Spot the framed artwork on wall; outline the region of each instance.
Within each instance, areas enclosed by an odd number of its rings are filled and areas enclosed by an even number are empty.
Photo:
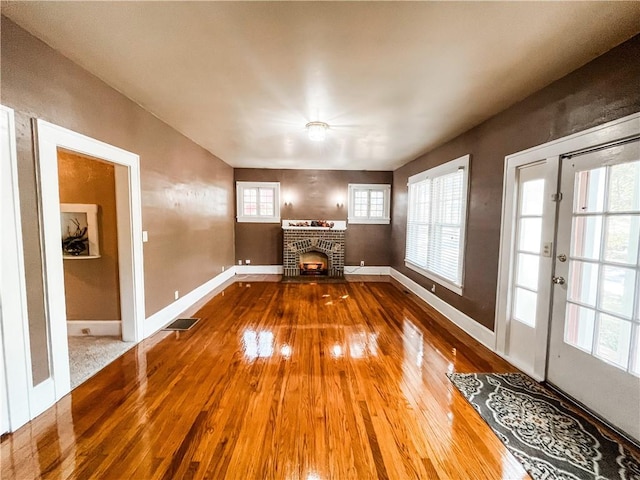
[[[100,258],[98,222],[97,219],[98,205],[94,204],[60,204],[61,235],[61,242],[63,257],[65,259],[85,259]]]

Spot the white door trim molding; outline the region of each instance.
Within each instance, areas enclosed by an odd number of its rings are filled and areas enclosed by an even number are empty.
[[[31,395],[31,419],[35,418],[46,411],[51,405],[51,401],[50,399],[54,397],[56,393],[56,387],[53,377],[48,378],[32,388]]]
[[[494,332],[479,323],[432,293],[394,268],[390,268],[390,275],[405,287],[439,312],[449,320],[486,347],[493,351],[495,347],[495,337]]]
[[[514,196],[517,168],[577,150],[593,147],[637,134],[640,126],[640,112],[570,135],[505,157],[502,205],[502,212],[498,276],[496,294],[496,314],[495,318],[496,352],[515,365],[512,358],[508,357],[507,350],[508,320],[510,308],[510,299],[509,291],[512,256],[511,248],[515,225],[513,221],[514,215]],[[532,374],[539,380],[544,380],[546,376],[546,356],[542,359],[536,359],[536,372],[527,372]],[[548,324],[546,334],[548,337]]]
[[[2,131],[2,150],[0,170],[1,219],[0,230],[1,234],[0,253],[0,300],[2,304],[1,326],[4,358],[5,374],[10,431],[15,431],[32,418],[30,410],[30,392],[32,384],[30,347],[28,332],[28,320],[20,206],[18,185],[14,114],[12,109],[0,105],[0,112]],[[5,156],[5,147],[9,154]]]
[[[619,139],[629,137],[637,133],[640,120],[640,112],[638,112],[604,124],[558,139],[518,152],[509,155],[505,157],[505,163],[517,158],[521,165],[529,163],[533,161],[560,155],[571,152],[600,145]]]
[[[35,125],[38,165],[39,202],[41,208],[44,258],[45,296],[49,322],[53,380],[55,385],[55,397],[52,404],[70,391],[65,296],[62,252],[60,246],[61,235],[57,148],[62,148],[107,161],[115,165],[120,288],[123,340],[139,342],[143,338],[144,326],[144,283],[139,156],[119,148],[41,120],[36,120]]]

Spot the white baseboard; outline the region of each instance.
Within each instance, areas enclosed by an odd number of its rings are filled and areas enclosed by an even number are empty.
[[[246,274],[283,274],[283,265],[239,265],[235,267],[237,275]],[[386,266],[366,266],[362,267],[358,266],[344,266],[344,274],[363,275],[390,275],[390,267]]]
[[[72,336],[83,336],[87,335],[96,336],[114,336],[121,337],[122,333],[122,322],[119,320],[67,320],[67,335]],[[88,329],[90,333],[83,333],[83,329]]]
[[[390,275],[391,267],[387,266],[344,266],[344,274],[359,275]]]
[[[246,274],[283,274],[283,265],[239,265],[235,267],[235,271],[237,275]]]
[[[152,315],[145,320],[144,331],[144,337],[146,338],[152,335],[167,325],[185,311],[216,288],[232,278],[235,275],[237,267],[234,266],[203,284],[161,310]]]
[[[495,333],[482,325],[433,294],[428,290],[395,269],[390,268],[391,277],[396,280],[409,290],[427,303],[475,339],[491,350],[495,352]]]

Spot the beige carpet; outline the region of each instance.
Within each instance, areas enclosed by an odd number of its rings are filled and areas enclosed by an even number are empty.
[[[135,342],[124,342],[120,339],[116,337],[96,336],[68,336],[70,369],[71,379],[71,389],[73,389],[85,381],[135,345]]]

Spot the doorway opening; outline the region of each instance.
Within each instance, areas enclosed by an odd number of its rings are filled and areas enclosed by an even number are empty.
[[[142,247],[140,171],[138,155],[132,153],[41,120],[36,120],[34,125],[37,136],[37,151],[39,175],[39,202],[43,243],[43,253],[46,314],[52,389],[32,395],[38,399],[38,408],[32,414],[32,419],[70,391],[71,383],[69,364],[69,350],[64,262],[74,262],[80,266],[75,269],[89,269],[98,256],[100,236],[94,234],[93,239],[98,239],[98,251],[92,243],[89,221],[80,213],[98,212],[98,208],[77,208],[90,203],[72,203],[63,205],[59,180],[59,151],[105,163],[112,168],[115,187],[115,196],[117,259],[117,275],[118,285],[116,295],[119,300],[120,329],[118,333],[122,341],[137,342],[143,339],[144,311],[144,293]],[[79,237],[72,242],[79,243],[87,233],[86,249],[81,245],[66,251],[69,255],[87,257],[80,260],[65,260],[61,241],[64,237],[61,222],[61,211],[71,209],[72,225],[66,234]],[[89,332],[99,333],[100,328],[114,329],[113,324],[105,327],[104,323],[115,320],[111,319],[94,321],[103,323],[87,323]],[[114,307],[115,315],[119,307]]]
[[[71,385],[72,389],[104,367],[134,344],[122,341],[118,247],[115,171],[116,166],[112,163],[64,149],[58,147],[58,184],[60,193],[62,246]]]

